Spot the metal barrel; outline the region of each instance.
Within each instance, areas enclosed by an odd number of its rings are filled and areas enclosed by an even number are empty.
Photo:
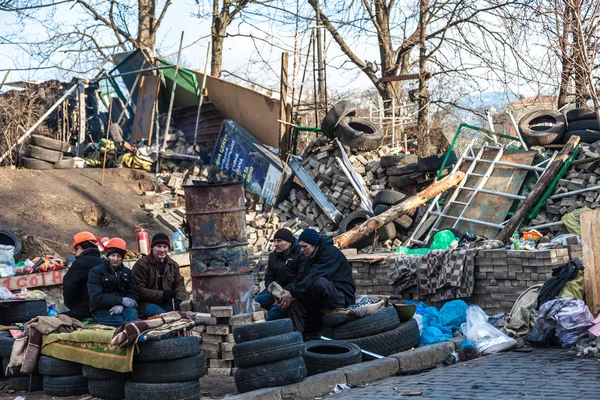
[[[253,277],[248,258],[248,244],[246,234],[244,191],[242,183],[190,185],[184,186],[186,206],[186,217],[190,230],[190,259],[195,311],[209,312],[211,306],[231,305],[234,309],[234,314],[249,312],[252,306],[252,296],[254,288]]]

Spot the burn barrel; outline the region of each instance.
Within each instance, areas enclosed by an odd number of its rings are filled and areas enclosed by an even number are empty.
[[[246,230],[244,191],[242,183],[228,183],[226,184],[197,184],[184,186],[186,206],[186,217],[190,230],[190,266],[194,298],[194,310],[200,312],[209,312],[211,306],[233,306],[234,314],[251,312],[254,287],[252,271],[248,261],[248,246]]]

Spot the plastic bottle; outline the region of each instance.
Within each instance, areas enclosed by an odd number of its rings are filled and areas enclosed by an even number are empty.
[[[173,232],[171,240],[173,245],[173,253],[176,254],[180,254],[185,253],[186,249],[185,244],[185,238],[183,234],[180,230],[181,229],[177,229],[173,231]]]
[[[516,229],[513,235],[513,246],[514,250],[520,250],[520,239],[519,234],[517,230]]]

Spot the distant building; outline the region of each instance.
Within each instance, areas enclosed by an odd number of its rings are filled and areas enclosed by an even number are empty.
[[[521,118],[532,111],[546,109],[557,110],[558,97],[549,95],[540,94],[530,97],[523,97],[508,104],[505,111],[493,114],[494,132],[501,133],[511,136],[516,136],[515,130],[507,113],[509,110],[513,115],[517,124],[518,124]]]

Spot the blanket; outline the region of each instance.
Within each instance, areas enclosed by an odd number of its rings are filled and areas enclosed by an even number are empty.
[[[55,332],[72,332],[78,329],[84,329],[85,325],[80,321],[71,318],[63,314],[51,317],[41,316],[35,317],[24,325],[24,332],[15,341],[10,358],[9,367],[21,366],[20,372],[26,374],[33,374],[36,370],[43,336]]]
[[[184,312],[171,311],[151,318],[145,321],[139,320],[124,324],[116,330],[110,343],[114,346],[125,347],[136,343],[141,335],[149,331],[154,330],[166,324],[183,319],[189,320],[188,316]]]

